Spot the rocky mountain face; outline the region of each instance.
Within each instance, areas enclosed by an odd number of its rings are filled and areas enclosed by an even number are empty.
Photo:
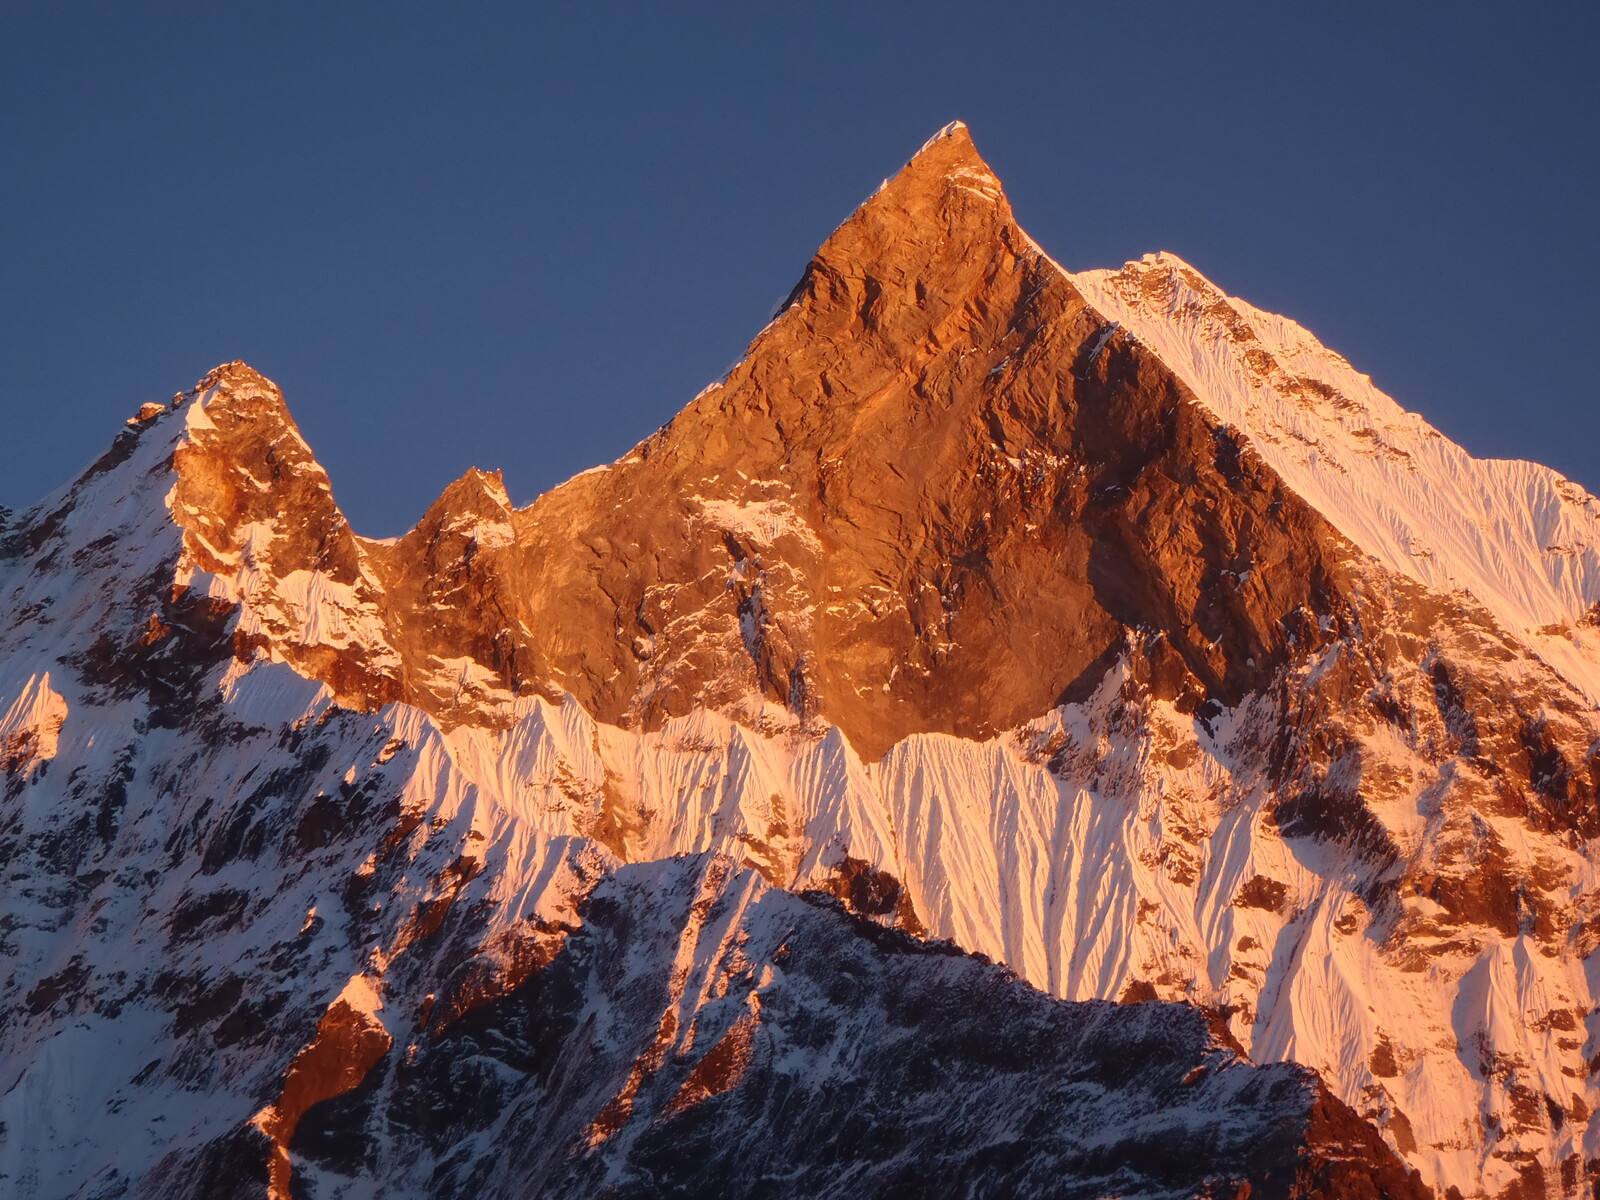
[[[1019,229],[998,183],[959,124],[943,131],[830,238],[739,366],[621,460],[514,509],[497,475],[469,471],[399,540],[357,537],[273,384],[237,362],[137,416],[80,479],[0,529],[0,1182],[35,1197],[831,1195],[1580,1197],[1599,1181],[1600,959],[1600,502],[1540,466],[1473,460],[1293,323],[1227,296],[1172,255],[1074,276]]]

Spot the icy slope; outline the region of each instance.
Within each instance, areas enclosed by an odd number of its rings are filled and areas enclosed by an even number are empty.
[[[1438,713],[1433,675],[1413,664],[1380,681],[1336,645],[1270,695],[1201,724],[1150,692],[1147,659],[1132,649],[1092,697],[986,744],[934,734],[906,738],[878,763],[863,764],[839,735],[763,737],[706,713],[643,736],[596,723],[570,700],[558,709],[542,701],[499,736],[458,729],[446,739],[456,763],[502,804],[550,834],[589,831],[630,861],[714,848],[754,867],[776,884],[833,889],[863,911],[989,954],[1062,998],[1183,998],[1225,1013],[1232,1032],[1257,1060],[1294,1059],[1322,1070],[1341,1097],[1382,1126],[1431,1178],[1496,1192],[1520,1178],[1515,1154],[1580,1164],[1588,1150],[1587,1115],[1599,1099],[1584,1056],[1594,990],[1584,963],[1597,871],[1589,844],[1534,827],[1503,799],[1504,777],[1483,759],[1450,751],[1449,713]],[[1297,726],[1308,742],[1324,736],[1316,714],[1330,704],[1340,713],[1336,747],[1286,751],[1280,731]],[[1299,761],[1279,785],[1268,764],[1286,752]],[[1506,1111],[1522,1112],[1486,1143],[1480,1130]],[[1548,670],[1529,658],[1519,669],[1558,688]],[[1373,689],[1381,705],[1340,701]],[[1596,736],[1592,721],[1576,733],[1586,746]]]
[[[1468,592],[1514,635],[1525,639],[1600,702],[1600,501],[1550,469],[1527,461],[1475,459],[1416,414],[1406,411],[1300,325],[1227,295],[1176,255],[1161,252],[1112,270],[1076,273],[1069,278],[1106,317],[1156,351],[1220,419],[1242,431],[1269,466],[1350,539],[1385,566],[1445,593]]]
[[[205,715],[180,729],[152,724],[146,698],[101,705],[74,689],[54,753],[10,773],[3,803],[8,898],[0,1016],[0,1183],[15,1197],[426,1196],[659,1194],[663,1188],[760,1196],[779,1178],[793,1196],[884,1194],[959,1180],[1021,1196],[1134,1196],[1299,1195],[1314,1187],[1381,1186],[1394,1198],[1423,1195],[1376,1135],[1303,1068],[1249,1066],[1192,1007],[1053,1003],[999,969],[846,915],[834,902],[779,893],[723,856],[659,860],[625,868],[594,842],[540,828],[559,822],[481,788],[466,769],[483,733],[441,731],[431,717],[403,704],[357,715],[284,665],[259,663],[224,687],[217,667]],[[707,751],[633,747],[660,769],[720,778],[729,761]],[[552,766],[582,717],[537,710],[525,732]],[[784,751],[757,744],[749,752],[780,764]]]

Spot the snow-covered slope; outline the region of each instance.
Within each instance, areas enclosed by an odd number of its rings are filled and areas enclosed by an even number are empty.
[[[409,704],[355,713],[285,664],[258,661],[246,671],[214,665],[188,722],[159,719],[171,697],[25,687],[36,726],[59,729],[7,772],[4,1017],[0,1017],[0,1180],[15,1197],[489,1196],[689,1193],[757,1197],[782,1177],[787,1195],[848,1196],[961,1185],[1019,1195],[1179,1197],[1382,1184],[1396,1198],[1423,1194],[1368,1127],[1303,1068],[1252,1068],[1198,1010],[1151,1002],[1128,1008],[1055,1004],[999,969],[851,916],[827,896],[790,897],[722,854],[669,857],[675,848],[721,846],[768,870],[752,836],[783,822],[770,805],[785,792],[842,832],[883,816],[865,770],[839,738],[771,742],[704,714],[642,739],[536,700],[509,731],[450,730]],[[633,868],[575,829],[604,814],[606,780],[634,776],[638,792],[617,799],[651,820]]]
[[[1176,255],[1160,252],[1113,270],[1072,274],[1073,283],[1110,319],[1155,350],[1221,420],[1242,431],[1269,466],[1357,545],[1388,568],[1443,594],[1464,590],[1600,703],[1600,500],[1550,469],[1527,461],[1476,459],[1415,414],[1404,409],[1296,322],[1228,296]]]
[[[821,248],[789,302],[730,374],[627,456],[513,512],[497,476],[469,471],[398,541],[357,538],[273,384],[235,362],[165,407],[148,406],[83,477],[0,531],[0,949],[0,1176],[22,1196],[441,1195],[646,1190],[649,1177],[755,1195],[767,1171],[818,1195],[911,1184],[895,1172],[950,1146],[1020,1194],[1227,1195],[1243,1179],[1262,1194],[1416,1195],[1394,1155],[1462,1196],[1576,1197],[1600,1171],[1596,1077],[1600,728],[1592,685],[1595,502],[1536,467],[1476,462],[1400,411],[1296,327],[1229,300],[1169,259],[1076,277],[1059,270],[1016,226],[998,183],[957,125],[932,141]],[[1161,1137],[1193,1134],[1172,1174],[1114,1174]],[[918,946],[909,933],[989,956],[1021,980]],[[1092,1049],[1140,1043],[1135,1077]]]

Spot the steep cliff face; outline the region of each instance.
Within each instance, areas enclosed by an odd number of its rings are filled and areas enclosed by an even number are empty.
[[[1600,503],[1541,467],[1473,461],[1291,323],[1232,299],[1170,255],[1074,277],[1023,235],[996,180],[959,124],[943,131],[830,238],[741,363],[633,452],[514,511],[497,476],[469,471],[404,538],[384,544],[353,535],[274,385],[237,362],[135,418],[96,465],[0,534],[0,846],[9,903],[0,924],[0,1176],[34,1196],[465,1194],[643,1194],[657,1185],[755,1195],[779,1177],[814,1195],[887,1193],[974,1171],[1015,1195],[1344,1195],[1579,1196],[1600,1173],[1594,1033],[1600,766]],[[952,950],[983,953],[1021,976],[1013,980]]]
[[[642,729],[707,706],[758,720],[764,703],[838,727],[870,759],[913,732],[988,737],[1093,689],[1130,627],[1162,631],[1194,682],[1194,701],[1232,702],[1267,681],[1287,642],[1281,619],[1302,607],[1325,611],[1341,602],[1345,551],[1323,521],[1241,451],[1160,360],[1109,324],[1017,227],[998,183],[959,126],[938,137],[824,244],[784,308],[731,373],[616,465],[580,476],[516,515],[480,513],[458,484],[410,537],[371,553],[395,579],[486,588],[468,619],[494,624],[475,631],[453,625],[441,658],[468,657],[509,693],[570,694],[599,719]],[[440,542],[442,510],[487,521],[476,541]],[[428,606],[395,606],[401,642],[415,625],[437,628]]]

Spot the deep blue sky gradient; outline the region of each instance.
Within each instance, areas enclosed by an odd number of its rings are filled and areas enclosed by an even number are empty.
[[[359,531],[398,534],[467,466],[501,467],[519,504],[574,472],[624,453],[736,359],[831,229],[944,122],[961,117],[1003,180],[1022,224],[1067,267],[1113,266],[1154,248],[1176,251],[1233,293],[1294,317],[1475,453],[1537,458],[1600,490],[1596,327],[1600,327],[1600,4],[866,4],[5,5],[0,36],[0,505],[29,505],[96,455],[142,400],[165,399],[219,361],[241,357],[278,381]]]

